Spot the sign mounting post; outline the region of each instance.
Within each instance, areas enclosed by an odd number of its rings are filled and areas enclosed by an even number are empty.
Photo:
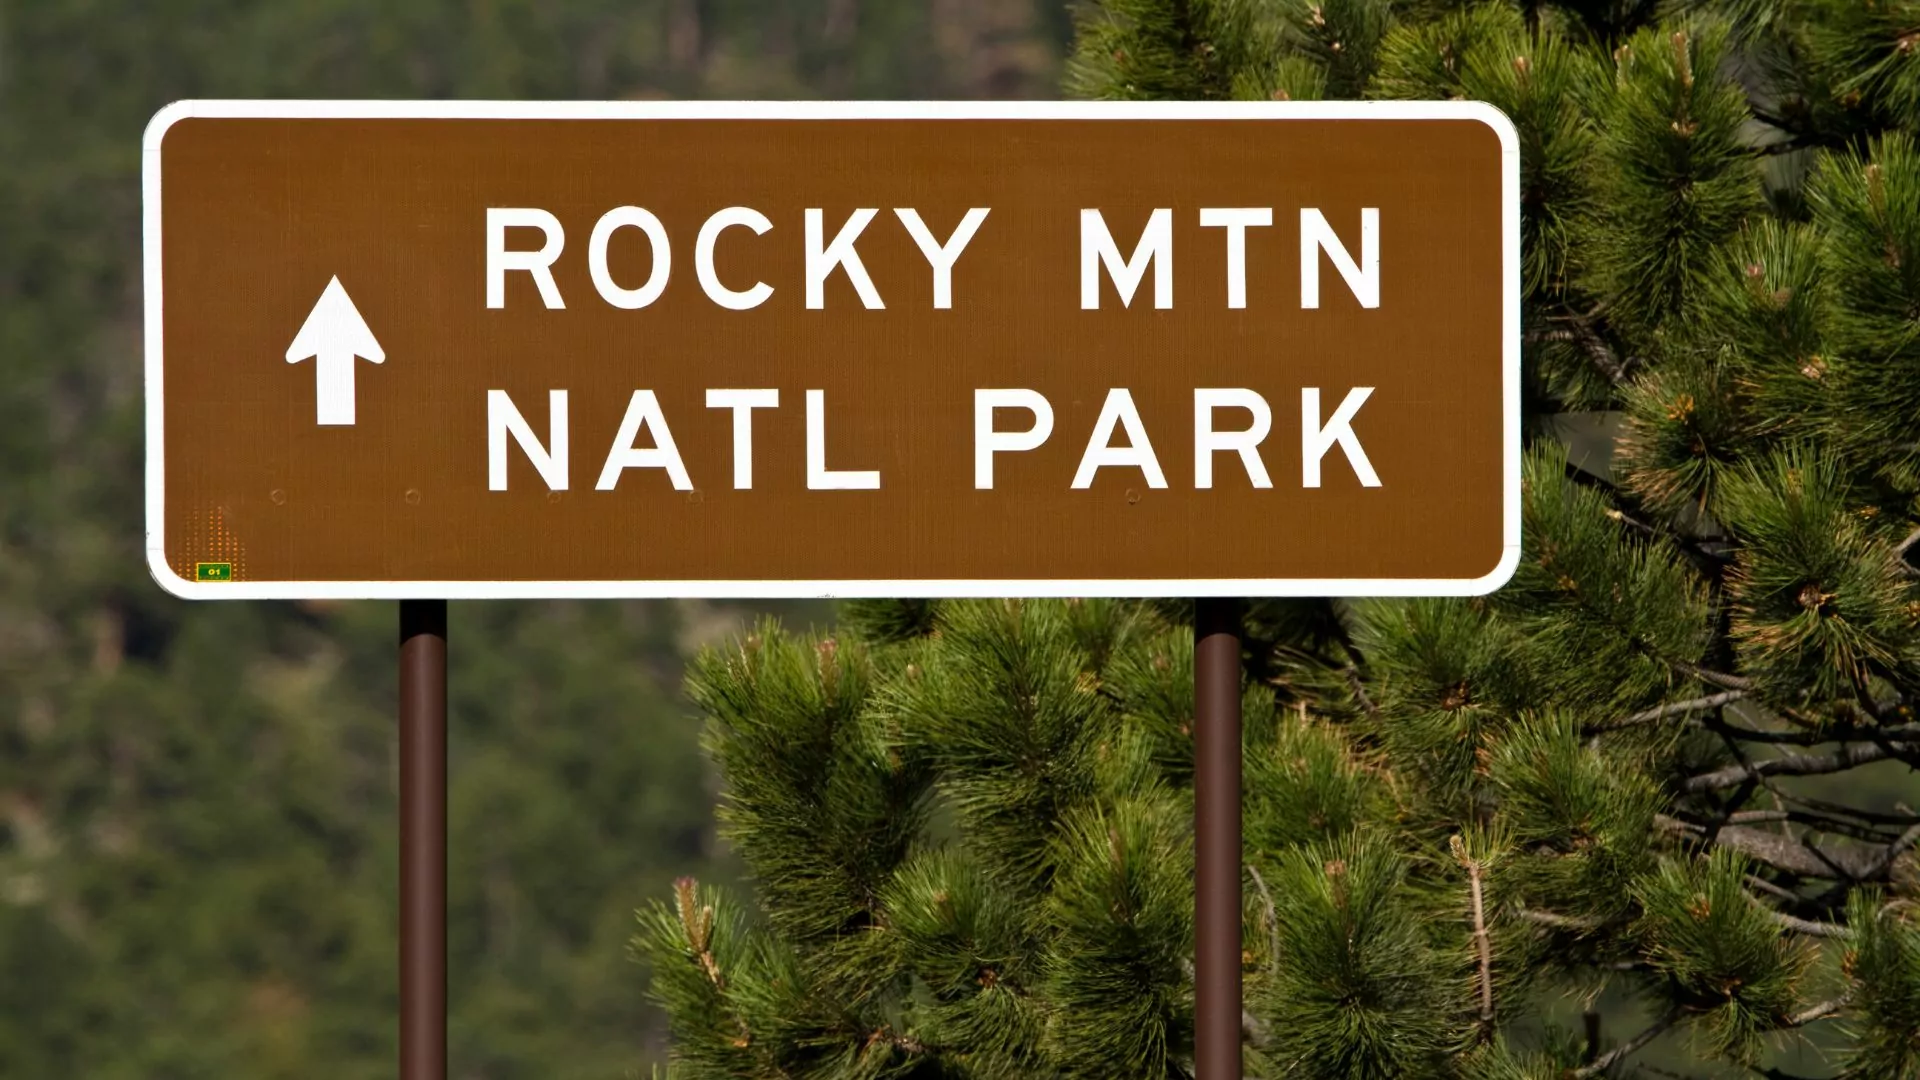
[[[1240,1080],[1242,1025],[1242,770],[1242,604],[1233,598],[1200,598],[1195,605],[1194,740],[1196,940],[1195,945],[1195,1025],[1196,1073],[1199,1080]]]
[[[443,600],[402,600],[399,605],[401,878],[401,1080],[443,1080],[447,1075],[447,748],[447,603]]]
[[[1252,597],[1479,595],[1505,584],[1520,559],[1519,148],[1511,122],[1476,102],[1007,103],[188,101],[156,114],[144,143],[148,565],[160,586],[187,599],[383,598],[401,600],[406,844],[406,1080],[442,1080],[444,1047],[444,840],[446,598],[1196,596],[1200,1080],[1238,1077],[1239,600]]]

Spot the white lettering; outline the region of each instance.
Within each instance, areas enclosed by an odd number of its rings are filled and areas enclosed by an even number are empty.
[[[829,470],[826,466],[824,404],[824,391],[810,388],[806,391],[807,459],[808,488],[818,490],[867,490],[880,488],[880,473],[876,470]]]
[[[631,396],[628,408],[613,442],[596,485],[596,490],[614,490],[624,469],[648,467],[665,469],[675,489],[685,491],[693,487],[654,392],[650,390],[635,390]],[[638,448],[633,445],[642,427],[650,430],[656,446],[649,448]]]
[[[719,235],[726,228],[737,226],[749,228],[757,235],[764,235],[773,225],[763,214],[751,208],[735,206],[718,211],[707,219],[697,236],[695,257],[697,277],[705,294],[717,304],[731,310],[748,310],[763,304],[773,293],[773,288],[760,281],[745,291],[732,290],[721,283],[714,265],[715,249]]]
[[[1132,255],[1124,261],[1099,209],[1081,209],[1081,303],[1083,309],[1098,309],[1100,301],[1099,272],[1103,263],[1124,306],[1128,306],[1149,265],[1154,269],[1154,305],[1158,310],[1172,307],[1172,211],[1162,208],[1153,210]]]
[[[1351,389],[1324,428],[1320,424],[1320,392],[1318,388],[1303,388],[1301,392],[1302,414],[1302,486],[1309,488],[1321,487],[1321,460],[1335,443],[1339,444],[1364,487],[1381,487],[1381,483],[1351,426],[1352,418],[1372,393],[1373,387]]]
[[[976,389],[975,395],[975,489],[991,489],[994,485],[993,455],[997,452],[1023,452],[1038,448],[1050,436],[1054,421],[1053,410],[1044,395],[1029,389]],[[1027,431],[1003,432],[994,429],[994,411],[1001,408],[1023,408],[1034,416],[1033,424]]]
[[[1321,212],[1314,208],[1302,208],[1300,212],[1300,231],[1301,308],[1313,309],[1319,308],[1319,254],[1323,249],[1363,308],[1379,308],[1379,212],[1377,208],[1362,208],[1361,261],[1357,264]]]
[[[1251,227],[1270,227],[1272,223],[1272,208],[1201,208],[1199,221],[1203,227],[1224,227],[1227,231],[1228,309],[1243,309],[1246,305],[1246,228]]]
[[[671,260],[669,239],[661,222],[654,214],[640,207],[624,206],[607,212],[597,221],[590,238],[588,257],[590,276],[601,297],[614,307],[630,310],[643,308],[657,300],[668,284]],[[650,243],[652,264],[649,279],[638,289],[624,289],[613,281],[607,263],[608,245],[613,232],[622,227],[640,228]]]
[[[1257,449],[1271,429],[1271,410],[1264,397],[1249,389],[1195,389],[1194,391],[1195,469],[1195,488],[1210,489],[1213,485],[1213,455],[1222,451],[1233,451],[1239,454],[1253,487],[1257,489],[1272,488],[1272,482]],[[1216,431],[1213,426],[1213,411],[1218,408],[1239,408],[1247,410],[1252,416],[1250,427],[1243,431]]]
[[[943,246],[937,242],[914,208],[895,208],[896,213],[933,269],[933,308],[950,309],[952,305],[952,267],[990,211],[986,208],[971,208]]]
[[[752,442],[752,410],[756,408],[776,408],[779,396],[777,389],[709,389],[706,393],[706,403],[709,408],[730,408],[733,412],[733,487],[738,490],[752,489]]]
[[[542,445],[505,390],[494,389],[487,392],[489,490],[507,491],[507,437],[511,434],[551,491],[562,491],[568,488],[568,419],[567,390],[549,390],[549,417],[550,449]]]
[[[821,310],[824,306],[824,283],[835,267],[842,267],[867,309],[880,309],[884,306],[865,269],[854,246],[860,234],[877,213],[876,209],[867,208],[855,210],[830,243],[823,244],[823,211],[809,207],[805,212],[806,254],[806,308]]]
[[[535,208],[490,208],[486,211],[487,308],[494,309],[504,308],[505,273],[511,270],[528,272],[532,275],[544,304],[549,310],[565,307],[550,269],[561,253],[564,243],[564,230],[556,217],[546,210]],[[537,251],[506,251],[505,236],[508,227],[529,227],[541,229],[543,236],[542,247]]]
[[[1098,469],[1105,466],[1140,467],[1150,488],[1167,488],[1167,483],[1147,436],[1142,421],[1127,388],[1112,388],[1109,392],[1071,486],[1075,489],[1089,488]],[[1120,447],[1110,446],[1116,423],[1125,427],[1130,445]]]

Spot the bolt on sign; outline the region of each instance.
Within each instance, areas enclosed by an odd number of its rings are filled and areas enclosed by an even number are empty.
[[[532,103],[181,102],[155,117],[144,145],[149,565],[163,587],[194,598],[828,595],[1389,595],[1486,593],[1509,578],[1518,556],[1518,149],[1507,118],[1481,103]]]

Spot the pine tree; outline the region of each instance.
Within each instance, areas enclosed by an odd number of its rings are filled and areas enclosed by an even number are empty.
[[[1099,99],[1467,98],[1493,102],[1521,133],[1527,414],[1523,562],[1509,588],[1476,600],[1262,602],[1251,607],[1245,665],[1245,1063],[1250,1077],[1529,1079],[1628,1075],[1660,1053],[1685,1076],[1727,1065],[1773,1077],[1920,1078],[1920,721],[1920,588],[1920,164],[1920,5],[1911,0],[1734,0],[1462,4],[1442,0],[1111,0],[1083,6],[1069,89]],[[1191,629],[1177,604],[966,601],[853,604],[838,636],[795,635],[773,625],[696,663],[688,678],[726,784],[725,822],[758,888],[753,907],[690,880],[644,913],[635,946],[655,965],[653,993],[672,1015],[676,1077],[1154,1078],[1192,1075]],[[1569,414],[1612,426],[1605,454],[1568,449]]]

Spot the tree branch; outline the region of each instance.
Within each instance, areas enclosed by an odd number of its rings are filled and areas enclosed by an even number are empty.
[[[1759,862],[1804,877],[1862,882],[1874,880],[1884,875],[1884,869],[1875,870],[1878,854],[1852,849],[1826,847],[1761,829],[1727,825],[1716,832],[1708,842],[1742,853]],[[1662,828],[1706,841],[1705,829],[1666,815],[1656,815],[1655,822]]]
[[[1835,924],[1802,919],[1762,906],[1770,919],[1789,931],[1803,935],[1833,939],[1841,939],[1851,936],[1848,928]],[[1755,904],[1761,903],[1755,898]]]
[[[1897,742],[1920,741],[1920,726],[1904,725],[1889,727],[1860,727],[1848,725],[1837,730],[1766,731],[1732,724],[1722,719],[1708,719],[1701,722],[1716,731],[1743,741],[1776,744],[1786,744],[1810,747],[1827,743],[1848,742],[1864,739]]]
[[[1899,858],[1901,853],[1920,841],[1920,825],[1916,825],[1901,834],[1899,839],[1888,845],[1886,850],[1880,853],[1879,869],[1882,873],[1892,868],[1894,860]]]
[[[1722,718],[1707,717],[1695,722],[1742,741],[1808,747],[1860,738],[1900,743],[1920,741],[1920,725],[1872,726],[1863,728],[1849,723],[1836,730],[1814,728],[1790,731],[1771,731],[1737,725]],[[1746,690],[1727,690],[1718,693],[1653,707],[1622,719],[1590,725],[1583,729],[1583,734],[1591,736],[1653,723],[1676,714],[1689,717],[1750,698]],[[1733,680],[1739,677],[1693,670],[1710,679]]]
[[[1699,667],[1686,661],[1672,660],[1668,663],[1680,672],[1707,683],[1729,689],[1747,691],[1754,687],[1750,679]]]
[[[1270,892],[1260,873],[1251,863],[1246,863],[1246,869],[1262,899],[1264,913],[1269,934],[1270,966],[1278,968],[1280,954],[1280,943],[1278,931],[1276,909]]]
[[[1241,1020],[1242,1040],[1245,1044],[1264,1049],[1269,1045],[1270,1039],[1265,1026],[1249,1011],[1243,1009]]]
[[[1609,924],[1608,920],[1591,917],[1573,916],[1543,910],[1516,907],[1516,915],[1523,920],[1554,929],[1581,932],[1589,932],[1603,928]]]
[[[1692,821],[1688,822],[1708,830],[1729,825],[1753,825],[1791,822],[1813,830],[1847,837],[1879,845],[1891,843],[1894,838],[1870,825],[1838,818],[1817,812],[1792,810],[1744,811],[1727,814],[1705,821]]]
[[[1590,1063],[1573,1071],[1572,1076],[1580,1080],[1602,1074],[1617,1063],[1648,1045],[1677,1022],[1679,1014],[1675,1011],[1669,1013],[1625,1043]]]
[[[1484,908],[1481,864],[1467,855],[1464,843],[1457,833],[1451,840],[1452,853],[1468,872],[1470,889],[1471,913],[1474,927],[1473,936],[1478,955],[1478,976],[1480,1003],[1481,1038],[1489,1042],[1493,1038],[1495,1017],[1491,967],[1492,961],[1490,936],[1487,931]]]
[[[1817,775],[1844,771],[1892,756],[1885,747],[1846,745],[1835,753],[1827,755],[1810,755],[1792,754],[1751,764],[1739,764],[1690,778],[1684,784],[1684,791],[1694,794],[1735,786],[1750,779],[1781,775]]]
[[[1908,812],[1890,814],[1848,806],[1790,792],[1782,792],[1783,797],[1807,808],[1838,816],[1855,818],[1861,821],[1877,824],[1901,826],[1920,824],[1920,815]]]
[[[1744,874],[1744,879],[1747,885],[1788,903],[1798,905],[1805,904],[1809,899],[1754,874]]]
[[[1835,1015],[1847,1004],[1847,998],[1841,997],[1811,1007],[1788,1019],[1786,1027],[1798,1027]]]
[[[1711,695],[1663,705],[1640,712],[1621,720],[1593,726],[1587,729],[1587,734],[1593,734],[1619,730],[1657,721],[1674,714],[1686,714],[1719,707],[1732,702],[1744,699],[1747,695],[1744,690],[1730,690]]]
[[[1357,665],[1350,663],[1344,668],[1344,674],[1356,699],[1365,711],[1369,714],[1377,713],[1378,707],[1373,701],[1368,693],[1362,680]]]
[[[1593,325],[1595,314],[1583,314],[1570,310],[1552,317],[1555,321],[1564,323],[1572,328],[1572,339],[1588,357],[1596,369],[1616,385],[1625,385],[1632,360],[1622,362]]]

